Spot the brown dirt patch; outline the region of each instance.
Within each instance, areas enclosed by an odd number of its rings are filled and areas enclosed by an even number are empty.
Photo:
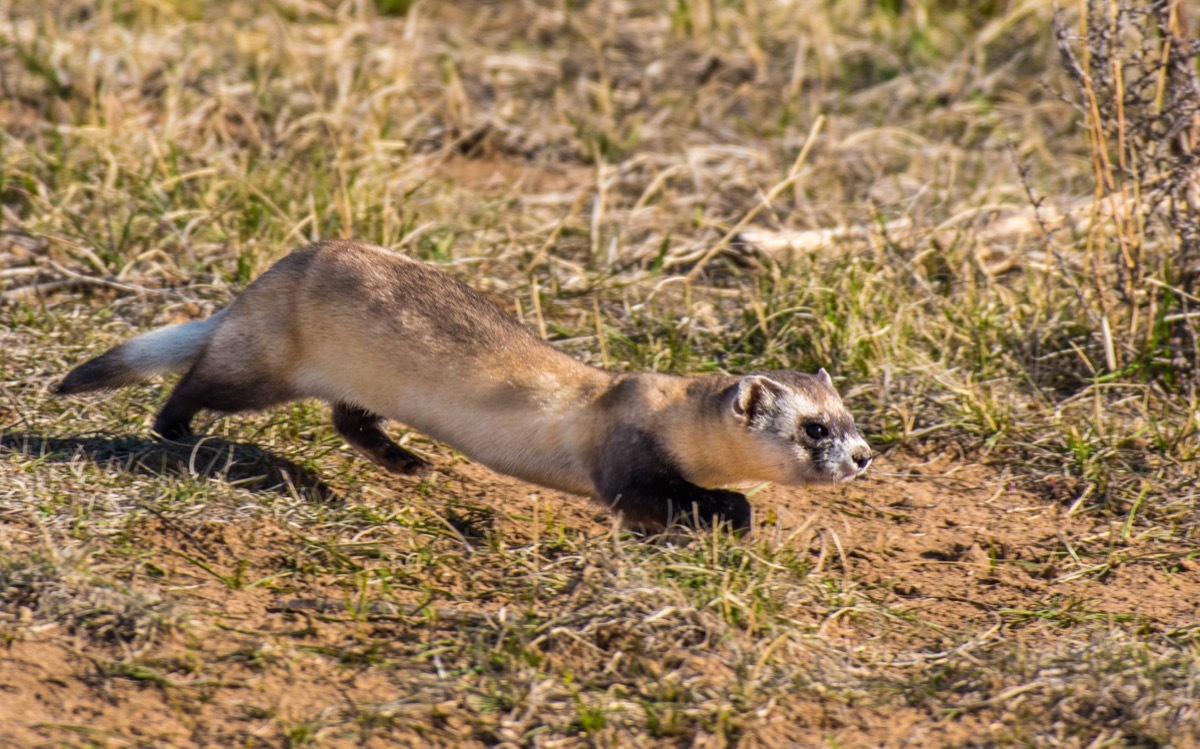
[[[419,584],[358,617],[343,580],[329,570],[347,562],[334,557],[368,551],[322,541],[281,517],[195,523],[149,515],[126,531],[153,567],[160,594],[191,612],[191,624],[133,661],[120,646],[101,647],[52,624],[18,629],[0,659],[0,720],[9,746],[94,745],[290,746],[312,740],[328,746],[392,746],[398,736],[415,745],[451,744],[474,735],[466,697],[440,689],[427,652],[477,618],[492,616],[515,602],[479,596],[481,586],[498,584],[463,555],[461,568],[428,571],[423,583],[441,589],[433,621],[393,606],[428,600]],[[1121,542],[1120,524],[1075,516],[1019,490],[1001,470],[939,458],[931,461],[893,455],[879,461],[872,476],[841,487],[769,488],[753,497],[761,522],[756,532],[805,549],[812,577],[836,579],[855,598],[820,618],[817,632],[832,646],[897,659],[957,646],[972,637],[985,642],[1032,632],[1045,639],[1087,620],[1133,621],[1145,631],[1167,632],[1194,625],[1200,617],[1200,564],[1179,558],[1185,551],[1149,538]],[[445,522],[447,549],[499,538],[512,545],[531,542],[563,526],[601,546],[612,530],[607,515],[580,499],[541,490],[464,462],[446,468],[450,477],[423,509]],[[762,708],[743,733],[746,747],[836,742],[840,746],[922,746],[968,744],[991,710],[948,719],[921,707],[857,709],[809,690]],[[371,502],[384,506],[412,494],[416,484],[371,473]],[[410,536],[391,534],[370,541],[395,556],[420,545]],[[363,718],[362,705],[388,705],[385,718]],[[889,617],[919,619],[924,626],[896,627]],[[338,499],[352,505],[368,497],[350,489]],[[560,609],[571,601],[549,595],[546,609]],[[387,723],[390,739],[375,733],[370,720]]]

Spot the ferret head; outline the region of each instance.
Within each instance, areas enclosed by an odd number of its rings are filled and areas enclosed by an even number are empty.
[[[727,416],[754,438],[758,479],[791,485],[833,483],[849,480],[864,471],[871,461],[871,450],[844,405],[825,369],[814,375],[785,371],[743,376],[729,389],[726,402]]]

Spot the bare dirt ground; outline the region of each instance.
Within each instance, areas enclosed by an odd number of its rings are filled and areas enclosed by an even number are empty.
[[[475,628],[493,631],[522,613],[510,595],[490,599],[480,592],[503,587],[495,570],[469,562],[489,544],[508,547],[498,554],[545,554],[547,527],[569,534],[576,548],[610,545],[613,531],[607,515],[580,498],[544,491],[460,461],[432,502],[453,509],[433,579],[436,603],[418,612],[405,607],[428,604],[429,595],[411,590],[358,612],[340,576],[314,570],[300,574],[294,558],[321,543],[283,516],[231,521],[173,519],[156,513],[143,513],[120,531],[137,545],[140,566],[154,570],[154,590],[188,621],[153,647],[150,665],[126,665],[82,634],[48,622],[10,642],[0,661],[0,719],[9,746],[285,746],[312,740],[328,746],[488,746],[515,740],[538,724],[535,689],[505,717],[481,711],[472,694],[439,690],[444,668],[436,659],[439,642]],[[768,488],[754,497],[759,525],[746,543],[795,547],[810,579],[830,579],[839,601],[797,604],[785,613],[821,644],[821,658],[843,656],[900,680],[910,672],[934,673],[951,661],[1077,646],[1082,623],[1099,649],[1120,645],[1103,641],[1106,625],[1164,637],[1200,623],[1200,567],[1190,549],[1149,538],[1122,540],[1120,525],[1067,516],[1065,507],[1017,488],[1009,472],[942,454],[924,457],[890,454],[877,461],[870,476],[840,487]],[[1034,680],[952,706],[860,704],[814,684],[766,703],[741,720],[738,746],[824,745],[849,747],[974,745],[998,738],[1026,695],[1053,688]],[[411,502],[413,484],[369,470],[360,484],[329,491],[322,502],[378,508]],[[423,543],[388,531],[386,540],[368,530],[338,548],[386,546],[384,557]],[[9,515],[3,527],[5,546],[36,543],[37,525]],[[573,594],[546,595],[530,613],[544,621],[571,612]],[[706,672],[723,667],[714,642],[680,648]],[[654,745],[726,745],[720,736],[689,732],[646,741]],[[618,654],[621,633],[600,633],[585,647]],[[32,611],[19,606],[4,613],[11,624],[32,622]],[[592,737],[604,744],[622,741],[611,727]],[[621,544],[660,545],[681,541],[628,539]],[[1186,746],[1197,737],[1184,733],[1175,745]],[[479,734],[490,719],[496,735]]]

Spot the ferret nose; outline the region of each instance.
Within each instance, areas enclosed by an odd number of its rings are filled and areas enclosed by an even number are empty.
[[[851,458],[858,467],[861,470],[865,469],[870,463],[872,459],[872,455],[870,449],[866,447],[860,447],[851,452]]]

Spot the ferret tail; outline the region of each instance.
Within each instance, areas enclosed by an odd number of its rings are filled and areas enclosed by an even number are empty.
[[[96,390],[113,389],[141,382],[154,375],[179,371],[191,365],[196,359],[224,314],[222,310],[204,320],[167,326],[136,337],[74,368],[52,389],[55,394],[66,395]]]

